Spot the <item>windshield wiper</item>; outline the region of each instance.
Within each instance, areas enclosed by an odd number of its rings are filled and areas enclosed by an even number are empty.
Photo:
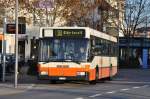
[[[77,64],[80,64],[80,61],[70,60],[64,60],[67,62],[73,62]]]
[[[66,60],[63,61],[71,62],[73,60],[70,59],[68,59]]]

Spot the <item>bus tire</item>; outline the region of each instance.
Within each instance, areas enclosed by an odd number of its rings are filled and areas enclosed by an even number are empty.
[[[95,78],[96,82],[97,81],[99,80],[99,73],[100,72],[96,71]]]
[[[96,80],[93,80],[88,82],[90,83],[88,84],[92,85],[96,85]]]
[[[51,85],[52,84],[56,84],[56,80],[50,80]]]
[[[99,77],[99,68],[100,67],[96,66],[95,71],[96,72],[95,75],[95,80],[98,81]]]
[[[113,80],[113,77],[110,77],[106,78],[106,80],[111,81]]]
[[[37,76],[37,80],[42,80],[40,76],[38,74]]]

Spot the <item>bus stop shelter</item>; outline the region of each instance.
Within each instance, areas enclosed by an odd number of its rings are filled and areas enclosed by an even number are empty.
[[[120,68],[143,68],[145,69],[150,68],[150,38],[143,38],[139,37],[131,38],[120,37],[119,40],[119,64]]]

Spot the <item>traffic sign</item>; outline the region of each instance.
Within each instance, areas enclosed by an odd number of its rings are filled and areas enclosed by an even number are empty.
[[[14,24],[7,24],[6,29],[6,33],[11,34],[16,34],[16,25]],[[18,24],[18,33],[21,34],[25,34],[26,32],[26,25],[24,24]]]

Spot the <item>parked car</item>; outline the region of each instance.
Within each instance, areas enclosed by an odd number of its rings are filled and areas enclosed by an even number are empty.
[[[13,54],[6,54],[6,61],[5,62],[6,66],[5,64],[6,68],[6,73],[8,74],[9,73],[13,73],[15,70],[15,55]],[[19,58],[18,61],[18,70],[20,73],[22,66],[24,66],[24,62],[25,63],[23,58]],[[0,55],[0,74],[2,74],[2,68],[3,64],[2,66],[3,60],[3,58],[1,54]]]
[[[6,55],[6,72],[11,73],[14,71],[15,67],[15,58],[14,54],[10,54]]]

